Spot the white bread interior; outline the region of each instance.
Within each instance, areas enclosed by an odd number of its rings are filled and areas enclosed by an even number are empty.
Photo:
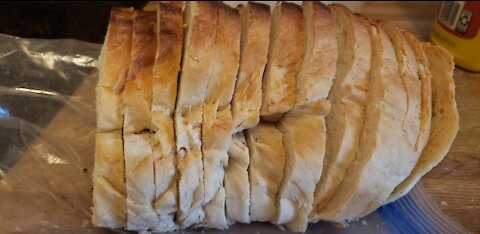
[[[127,222],[126,229],[134,231],[146,231],[157,226],[159,223],[159,218],[153,207],[155,197],[154,172],[151,142],[152,135],[148,132],[136,134],[124,133],[123,137],[124,141],[125,174],[125,178],[127,197]]]
[[[95,226],[113,228],[121,228],[126,226],[126,215],[127,211],[126,204],[126,191],[124,177],[125,173],[124,169],[123,146],[121,131],[113,131],[115,132],[101,133],[99,132],[95,134],[96,143],[95,152],[95,165],[92,177],[93,179],[93,197],[92,222]]]
[[[226,214],[229,224],[232,224],[236,222],[246,223],[250,223],[250,183],[248,174],[249,160],[250,159],[249,150],[243,131],[236,133],[232,136],[232,142],[228,151],[229,158],[228,165],[225,171],[224,185],[226,196]]]
[[[272,222],[276,221],[277,207],[277,196],[281,185],[284,172],[285,158],[285,150],[283,146],[282,134],[273,124],[265,123],[261,123],[255,127],[247,130],[246,134],[247,144],[250,151],[250,165],[248,170],[250,181],[250,217],[251,221]]]
[[[306,232],[310,214],[313,208],[313,202],[315,189],[322,172],[325,149],[325,132],[326,128],[324,118],[328,113],[330,109],[330,103],[325,100],[319,100],[312,103],[296,107],[285,115],[277,125],[282,134],[286,157],[285,162],[285,166],[282,184],[277,198],[278,202],[278,209],[275,222],[277,224],[285,224],[291,231],[298,232]]]

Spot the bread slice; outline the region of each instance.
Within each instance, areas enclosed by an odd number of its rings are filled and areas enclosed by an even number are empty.
[[[99,60],[99,79],[96,89],[97,128],[99,131],[95,136],[96,141],[94,170],[93,175],[93,197],[92,220],[93,225],[101,227],[118,228],[125,227],[127,218],[126,197],[126,191],[124,179],[125,174],[123,148],[122,135],[123,116],[122,111],[122,97],[119,93],[123,82],[126,78],[130,61],[130,54],[134,12],[132,8],[112,8],[106,37]],[[109,133],[101,133],[106,130]]]
[[[136,10],[135,13],[132,39],[131,62],[128,74],[128,78],[123,91],[124,115],[124,132],[129,133],[137,133],[146,130],[152,129],[151,124],[152,83],[153,64],[155,60],[156,42],[156,19],[157,17],[155,12],[140,11]]]
[[[300,67],[304,50],[305,37],[303,21],[302,8],[296,4],[284,2],[278,2],[273,12],[272,19],[270,37],[270,43],[268,55],[268,59],[262,85],[262,105],[260,111],[263,120],[273,122],[278,121],[282,115],[292,109],[295,103],[295,89],[296,83],[295,78]]]
[[[250,157],[249,150],[243,131],[240,132],[236,133],[232,136],[232,142],[228,152],[229,157],[228,166],[225,171],[224,185],[226,196],[226,214],[229,225],[235,222],[250,223],[250,184],[248,175],[249,159]]]
[[[153,204],[155,197],[155,188],[153,156],[151,146],[151,135],[147,130],[151,129],[152,73],[152,69],[155,57],[156,41],[156,13],[136,10],[134,14],[134,18],[131,55],[131,62],[128,75],[128,80],[123,91],[124,115],[125,113],[123,133],[124,142],[125,174],[125,179],[127,195],[127,229],[137,231],[148,230],[156,226],[159,221],[158,217],[153,208]]]
[[[416,141],[415,150],[422,151],[427,144],[431,129],[432,109],[432,86],[431,82],[432,76],[431,72],[427,68],[428,64],[426,56],[421,44],[415,36],[408,32],[404,31],[401,33],[415,53],[414,54],[418,62],[418,72],[421,85],[421,103],[420,124],[420,128],[418,136]]]
[[[99,132],[95,134],[96,143],[95,152],[95,164],[93,174],[93,197],[92,222],[94,226],[113,228],[123,228],[126,224],[126,215],[127,211],[126,204],[126,191],[124,177],[125,173],[124,169],[123,146],[121,130],[112,132],[104,133]]]
[[[177,220],[182,228],[186,228],[203,220],[204,214],[202,207],[204,203],[204,192],[203,171],[201,129],[203,121],[203,105],[209,80],[213,73],[213,69],[217,18],[217,4],[210,2],[187,2],[184,16],[184,21],[187,26],[184,42],[182,61],[182,70],[178,85],[178,92],[174,117],[177,155],[177,166],[179,174],[178,184],[179,200],[179,209],[177,213]]]
[[[263,222],[268,221],[274,222],[276,220],[277,206],[277,195],[279,191],[284,172],[285,158],[285,150],[283,146],[283,140],[281,132],[273,124],[265,123],[260,123],[259,125],[246,131],[247,144],[250,151],[250,164],[249,168],[250,188],[250,217],[251,221],[259,221]]]
[[[283,136],[283,143],[286,150],[286,163],[282,185],[278,198],[279,202],[276,224],[285,224],[291,231],[300,232],[306,231],[310,213],[313,207],[314,192],[322,172],[326,138],[324,118],[330,110],[330,102],[326,100],[333,80],[335,76],[337,56],[337,45],[335,23],[330,10],[323,4],[316,2],[305,2],[302,4],[305,28],[306,40],[304,58],[299,73],[297,74],[296,101],[295,107],[282,118],[277,125]]]
[[[407,140],[414,152],[411,156],[414,159],[418,159],[427,142],[430,130],[431,118],[431,75],[425,69],[425,64],[426,60],[425,55],[418,40],[411,34],[400,30],[388,23],[382,22],[381,26],[389,36],[393,43],[396,51],[400,74],[403,80],[407,95],[407,111],[403,121],[403,127],[405,131]],[[409,169],[413,170],[413,166]]]
[[[320,213],[321,218],[336,221],[343,221],[361,217],[366,215],[378,208],[385,201],[396,186],[408,176],[416,161],[415,152],[406,135],[407,130],[403,129],[403,119],[407,111],[406,90],[402,83],[402,79],[398,70],[398,65],[393,44],[383,30],[377,24],[370,24],[373,52],[371,77],[368,96],[368,105],[366,111],[367,116],[362,133],[360,145],[354,161],[349,168],[345,176],[333,197]]]
[[[299,106],[319,100],[325,100],[330,92],[337,68],[336,64],[338,55],[335,22],[330,9],[320,2],[315,2],[305,1],[302,5],[303,10],[305,33],[305,50],[300,69],[296,77],[296,101],[295,105]]]
[[[277,125],[283,136],[283,142],[286,152],[286,156],[285,167],[282,184],[278,197],[278,210],[275,224],[285,224],[291,231],[298,232],[305,232],[307,228],[310,213],[313,207],[313,201],[315,189],[322,172],[325,149],[325,132],[326,128],[324,118],[328,114],[330,107],[330,103],[326,100],[319,100],[312,103],[296,107],[285,115]]]
[[[124,133],[123,137],[124,141],[125,173],[125,179],[127,195],[127,230],[140,231],[145,231],[155,227],[159,224],[159,219],[157,214],[154,209],[153,205],[155,198],[155,193],[154,172],[151,142],[152,135],[147,132],[136,134]]]
[[[407,130],[407,138],[409,142],[415,150],[415,158],[419,156],[425,145],[430,131],[431,111],[431,92],[430,75],[426,74],[425,69],[425,55],[417,39],[409,33],[405,32],[386,22],[380,22],[380,25],[388,35],[392,41],[395,49],[399,66],[398,68],[407,92],[407,111],[403,121],[403,128]]]
[[[323,171],[315,192],[314,203],[314,208],[310,215],[311,221],[316,222],[321,218],[319,212],[327,203],[332,197],[343,178],[346,170],[353,161],[359,145],[361,131],[365,117],[365,109],[367,101],[367,95],[369,79],[369,72],[371,68],[371,41],[368,29],[362,20],[352,14],[348,9],[341,5],[333,4],[329,6],[334,17],[336,30],[338,53],[337,69],[333,83],[332,89],[328,97],[331,103],[331,110],[326,119],[327,133],[326,146],[326,151]]]
[[[226,217],[224,214],[225,208],[225,195],[223,189],[224,170],[228,163],[228,156],[227,152],[231,142],[232,125],[233,123],[230,104],[232,99],[239,63],[241,23],[239,13],[236,9],[229,6],[223,3],[218,3],[216,31],[215,52],[215,56],[210,66],[215,70],[210,79],[206,93],[203,115],[202,134],[202,148],[204,169],[205,203],[205,218],[201,226],[222,229],[228,228]]]
[[[120,92],[123,87],[123,83],[126,79],[130,62],[130,56],[133,21],[134,14],[132,8],[112,8],[106,36],[99,60],[99,80],[96,89],[97,96],[96,100],[97,124],[97,129],[101,131],[109,131],[122,129],[123,123],[122,100],[122,96]]]
[[[156,57],[153,69],[153,87],[152,105],[151,109],[152,113],[152,126],[155,133],[152,138],[152,144],[154,161],[155,181],[155,200],[154,207],[159,217],[160,221],[159,225],[152,230],[158,232],[174,231],[177,227],[174,221],[174,215],[177,209],[177,189],[176,156],[173,115],[175,107],[175,102],[177,94],[177,79],[180,68],[183,38],[183,24],[182,3],[178,2],[170,2],[168,3],[158,3],[157,8],[157,44]]]
[[[430,137],[415,167],[411,173],[392,193],[389,198],[389,202],[393,201],[407,194],[422,177],[442,160],[446,156],[459,128],[459,117],[455,100],[455,85],[453,79],[453,74],[454,66],[453,57],[445,50],[439,47],[426,43],[422,43],[422,47],[425,52],[427,61],[427,68],[432,75],[431,83],[432,87],[432,113]]]
[[[241,43],[240,64],[232,104],[233,132],[239,132],[257,125],[260,119],[260,109],[262,102],[262,79],[267,59],[270,30],[270,6],[252,2],[248,2],[245,6],[239,5],[241,21]]]

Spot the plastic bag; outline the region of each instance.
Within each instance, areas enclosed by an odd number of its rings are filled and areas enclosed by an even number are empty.
[[[87,43],[69,39],[55,40],[23,39],[0,34],[0,146],[0,233],[107,233],[112,232],[127,233],[121,230],[111,230],[92,227],[90,220],[92,201],[91,197],[92,189],[91,175],[93,167],[95,143],[94,138],[96,116],[95,111],[95,87],[97,80],[96,62],[102,45]],[[417,186],[409,195],[396,202],[383,207],[365,218],[350,223],[348,228],[340,228],[330,223],[322,222],[310,224],[307,233],[393,233],[430,232],[467,233],[465,229],[451,220],[435,207],[421,186]],[[237,224],[224,231],[208,230],[209,233],[277,233],[278,227],[263,223],[252,224]],[[185,231],[187,233],[202,232],[198,229]]]

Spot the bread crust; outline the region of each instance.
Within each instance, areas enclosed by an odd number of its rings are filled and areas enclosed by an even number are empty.
[[[233,132],[238,132],[252,127],[259,123],[260,108],[262,103],[262,79],[267,59],[270,31],[270,6],[252,2],[248,2],[246,6],[239,7],[241,13],[242,29],[242,35],[239,72],[237,78],[234,95],[232,100]]]
[[[97,118],[97,129],[104,131],[122,130],[123,123],[122,96],[120,93],[123,88],[124,81],[126,80],[130,63],[130,56],[134,11],[130,8],[112,8],[106,36],[99,60],[99,80],[96,88],[97,96],[96,102]]]
[[[295,103],[295,89],[296,83],[295,78],[300,67],[304,50],[305,37],[304,32],[303,16],[301,7],[293,3],[279,2],[276,7],[272,16],[272,21],[268,61],[263,79],[262,90],[262,105],[260,111],[263,121],[275,122],[279,120],[283,114],[292,109]]]
[[[152,129],[151,114],[153,71],[153,65],[155,60],[156,42],[156,12],[139,11],[137,10],[135,14],[132,39],[131,62],[128,74],[128,78],[123,91],[124,115],[124,132],[129,133],[137,133],[146,130]]]

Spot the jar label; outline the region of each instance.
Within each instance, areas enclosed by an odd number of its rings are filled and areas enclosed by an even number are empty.
[[[440,24],[445,29],[451,33],[459,37],[468,39],[476,36],[479,30],[480,24],[480,2],[466,1],[444,1],[441,6],[437,18]]]

